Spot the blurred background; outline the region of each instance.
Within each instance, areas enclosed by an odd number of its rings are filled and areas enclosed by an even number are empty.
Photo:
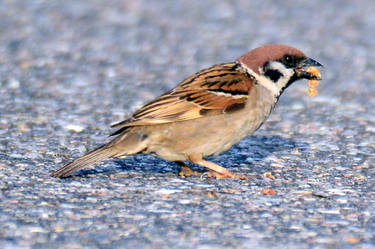
[[[374,188],[375,138],[375,83],[375,2],[369,0],[353,1],[336,0],[328,1],[244,1],[155,1],[77,0],[55,1],[31,0],[2,0],[0,6],[0,179],[0,247],[11,248],[31,247],[40,248],[62,247],[81,248],[133,247],[156,248],[170,247],[203,248],[222,247],[263,248],[375,248]],[[307,96],[307,82],[301,81],[288,88],[268,122],[251,138],[245,140],[231,150],[213,160],[237,172],[254,176],[249,182],[177,177],[178,166],[150,156],[133,157],[126,160],[110,161],[73,179],[59,180],[49,177],[49,173],[88,150],[106,141],[110,125],[129,116],[133,111],[197,71],[216,63],[230,62],[250,50],[267,43],[281,43],[296,47],[325,66],[317,98]],[[278,193],[274,196],[264,196],[261,191],[271,187]],[[264,172],[272,172],[276,181],[263,177]]]

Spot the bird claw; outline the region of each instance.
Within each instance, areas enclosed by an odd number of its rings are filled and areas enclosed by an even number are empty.
[[[190,168],[186,166],[181,166],[181,169],[178,174],[179,174],[179,176],[183,177],[187,177],[196,176],[201,177],[202,175],[202,173],[195,171]]]
[[[243,175],[239,175],[233,174],[229,172],[225,174],[223,174],[213,171],[208,171],[210,172],[206,172],[200,177],[203,178],[205,176],[209,178],[224,179],[229,178],[233,178],[243,180],[245,180],[249,178]]]
[[[244,180],[249,178],[247,176],[241,175],[232,174],[232,173],[226,170],[226,172],[225,173],[221,173],[211,170],[207,172],[203,173],[198,172],[193,170],[189,167],[185,165],[181,165],[180,163],[181,169],[178,174],[182,177],[188,177],[195,176],[203,178],[205,177],[210,178],[222,179],[229,178],[234,178]]]

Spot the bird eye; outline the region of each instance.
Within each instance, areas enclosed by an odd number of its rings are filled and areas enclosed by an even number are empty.
[[[287,56],[284,56],[284,60],[288,63],[292,63],[293,62],[293,58],[289,55],[285,55]]]

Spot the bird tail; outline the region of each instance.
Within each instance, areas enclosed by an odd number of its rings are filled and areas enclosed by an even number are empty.
[[[68,164],[59,169],[51,174],[52,176],[57,177],[64,178],[69,176],[75,172],[84,168],[86,168],[100,161],[113,157],[117,157],[140,153],[146,149],[147,145],[147,136],[142,133],[138,132],[130,132],[118,136],[108,143],[92,151]]]
[[[116,151],[112,148],[105,145],[102,146],[79,158],[55,171],[51,175],[55,177],[64,178],[69,176],[75,172],[84,168],[86,168],[98,162],[112,157],[116,155]]]

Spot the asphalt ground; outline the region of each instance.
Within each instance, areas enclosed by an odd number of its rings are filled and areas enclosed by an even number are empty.
[[[375,2],[370,0],[352,1],[244,1],[98,1],[69,0],[65,1],[2,0],[0,4],[0,248],[315,248],[375,248],[375,191],[374,187],[375,133]],[[281,43],[294,46],[325,65],[317,98],[307,96],[307,84],[304,80],[294,84],[283,94],[276,109],[260,130],[221,155],[209,158],[236,173],[248,175],[249,180],[227,179],[220,180],[196,177],[182,178],[177,175],[179,166],[152,156],[136,156],[121,160],[107,160],[93,169],[80,171],[75,177],[61,180],[50,177],[50,173],[76,157],[108,140],[109,125],[129,116],[133,111],[195,72],[216,63],[230,62],[251,49],[267,43]],[[267,177],[269,171],[274,177]]]

